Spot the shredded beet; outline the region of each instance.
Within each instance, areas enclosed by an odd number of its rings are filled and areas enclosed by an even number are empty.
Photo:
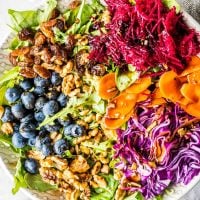
[[[184,22],[182,13],[177,14],[175,8],[169,9],[162,4],[161,0],[136,0],[136,4],[132,5],[128,0],[106,0],[107,5],[112,17],[111,23],[107,25],[108,33],[93,37],[90,42],[92,49],[90,55],[90,59],[99,62],[108,62],[111,58],[118,66],[122,66],[125,64],[132,64],[138,69],[136,70],[146,72],[152,67],[158,66],[162,71],[165,70],[171,69],[179,73],[182,72],[193,55],[197,55],[200,51],[200,44],[197,38],[197,34],[194,30],[189,28]]]

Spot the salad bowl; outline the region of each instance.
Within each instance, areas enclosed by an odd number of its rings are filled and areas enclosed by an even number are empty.
[[[5,171],[7,175],[11,178],[14,176],[16,168],[16,164],[19,158],[18,157],[9,147],[1,143],[0,146],[0,165]],[[200,180],[200,175],[199,175],[195,177],[194,177],[192,181],[187,185],[180,184],[174,185],[171,186],[165,193],[163,197],[163,200],[179,200],[196,185]],[[35,190],[23,189],[22,190],[25,195],[31,199],[36,200],[36,199],[43,200],[53,200],[64,199],[64,198],[61,194],[61,193],[53,191],[47,192],[39,192]],[[9,44],[14,36],[11,33],[10,35],[6,40],[1,47],[0,52],[0,74],[1,74],[6,70],[10,69],[11,68],[10,64],[8,60],[8,55],[7,51]],[[189,27],[193,28],[198,32],[200,32],[200,26],[187,12],[183,11],[184,18]],[[59,5],[62,10],[66,8],[66,1],[62,0],[60,2],[59,0]]]

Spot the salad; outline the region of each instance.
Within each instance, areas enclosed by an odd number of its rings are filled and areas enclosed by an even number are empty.
[[[84,0],[80,1],[76,0],[71,2],[64,10],[60,10],[56,0],[48,0],[45,7],[39,10],[20,11],[8,10],[12,22],[10,26],[15,34],[8,50],[10,63],[13,67],[0,77],[0,141],[11,148],[19,157],[14,178],[13,195],[21,188],[27,188],[41,192],[52,191],[58,192],[67,200],[74,200],[78,199],[89,200],[128,200],[161,199],[163,195],[171,185],[179,183],[188,184],[200,171],[200,83],[199,79],[200,75],[200,44],[197,32],[186,24],[178,2],[171,0],[105,0],[105,5],[98,0],[93,0],[89,3]]]

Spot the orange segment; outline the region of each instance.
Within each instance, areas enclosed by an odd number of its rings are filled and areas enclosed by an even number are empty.
[[[139,79],[124,91],[127,93],[131,93],[138,94],[142,92],[148,88],[151,84],[151,78],[149,77],[143,77],[145,78],[141,78]]]
[[[108,100],[115,97],[117,95],[119,91],[116,86],[115,77],[115,73],[110,73],[106,75],[101,78],[99,84],[98,92],[99,96],[103,99]]]

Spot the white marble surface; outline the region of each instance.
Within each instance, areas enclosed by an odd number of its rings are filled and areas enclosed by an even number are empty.
[[[10,30],[7,24],[9,24],[9,18],[7,14],[7,9],[9,8],[17,10],[33,9],[35,8],[45,0],[5,0],[7,1],[0,0],[0,44],[2,43],[9,33]],[[24,195],[21,191],[14,196],[11,193],[12,183],[13,185],[12,180],[8,177],[4,170],[0,167],[0,200],[30,200],[29,198]],[[199,187],[200,189],[200,182],[195,188],[188,193],[182,200],[200,200],[200,192]],[[184,0],[180,0],[178,1],[182,1]]]

